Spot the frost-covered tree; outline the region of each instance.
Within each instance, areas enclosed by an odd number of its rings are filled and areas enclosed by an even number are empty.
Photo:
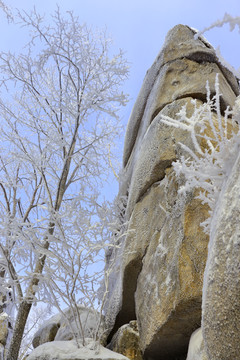
[[[203,189],[198,196],[203,203],[209,204],[209,218],[202,224],[206,232],[210,233],[210,225],[213,214],[221,189],[228,178],[234,163],[239,153],[240,145],[240,101],[239,96],[236,100],[234,109],[227,108],[223,115],[220,104],[222,95],[219,90],[219,83],[217,74],[215,85],[216,93],[212,97],[208,83],[206,84],[207,94],[206,102],[197,107],[197,102],[193,99],[194,109],[193,114],[189,117],[184,106],[174,119],[167,116],[162,116],[162,121],[166,124],[190,132],[194,149],[192,150],[184,144],[180,144],[185,151],[190,156],[183,156],[173,164],[174,169],[177,177],[185,176],[185,184],[180,188],[179,193],[184,193],[197,187]],[[223,18],[214,22],[213,24],[196,33],[195,38],[214,28],[223,26],[228,24],[231,32],[237,27],[240,34],[240,16],[234,17],[226,13]],[[227,62],[222,56],[219,47],[216,51],[220,62],[234,74],[239,82],[240,72],[240,68],[236,69]],[[206,144],[202,148],[202,143]]]
[[[128,73],[128,66],[121,50],[117,55],[112,55],[110,48],[111,42],[104,32],[92,30],[85,25],[81,25],[72,12],[68,12],[64,17],[58,8],[53,15],[49,25],[35,10],[29,14],[18,11],[14,18],[20,25],[28,29],[30,38],[22,54],[0,53],[0,70],[1,74],[0,93],[0,136],[1,140],[0,159],[0,291],[3,295],[10,291],[15,307],[14,313],[10,314],[13,331],[5,359],[17,360],[24,330],[32,305],[38,301],[55,302],[59,307],[63,301],[68,305],[76,304],[82,298],[93,302],[94,282],[98,280],[98,269],[95,265],[96,256],[104,246],[103,238],[108,239],[100,214],[105,214],[105,209],[98,190],[108,175],[112,147],[121,127],[118,111],[120,107],[126,104],[127,97],[120,89]],[[7,303],[4,308],[7,313]]]
[[[191,116],[187,116],[186,107],[182,108],[175,119],[162,115],[162,122],[168,125],[188,131],[191,135],[193,150],[181,142],[180,145],[186,154],[172,164],[177,177],[182,184],[182,178],[185,178],[184,184],[179,187],[179,194],[185,194],[195,188],[199,188],[200,192],[197,196],[201,201],[209,206],[209,218],[202,223],[206,233],[210,232],[211,222],[214,210],[224,183],[227,179],[240,150],[239,105],[239,98],[236,102],[234,112],[228,108],[225,111],[224,116],[221,114],[219,84],[217,75],[215,86],[216,94],[211,97],[210,89],[207,82],[207,97],[206,102],[200,105],[193,99],[194,110]]]
[[[13,21],[13,16],[11,11],[7,5],[1,0],[0,1],[0,8],[5,14],[8,20],[9,21]]]
[[[227,13],[226,12],[222,19],[216,21],[212,24],[201,31],[197,32],[195,36],[196,38],[200,36],[206,32],[212,29],[224,26],[225,25],[229,25],[229,29],[231,32],[236,29],[238,29],[239,34],[240,32],[240,16],[236,16],[234,17]],[[220,46],[218,46],[215,50],[220,62],[225,66],[238,78],[240,78],[240,68],[237,69],[226,61],[222,55],[220,50]]]

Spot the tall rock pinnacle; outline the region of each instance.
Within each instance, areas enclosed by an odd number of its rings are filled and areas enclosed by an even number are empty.
[[[178,186],[172,166],[173,162],[180,158],[183,153],[179,141],[194,150],[190,134],[182,129],[170,128],[161,122],[161,115],[167,115],[175,119],[182,107],[186,106],[187,113],[191,115],[194,109],[193,99],[200,105],[206,100],[206,86],[207,80],[212,96],[215,92],[215,81],[218,74],[221,97],[221,109],[223,113],[227,106],[233,107],[239,88],[236,78],[218,61],[213,47],[202,38],[195,38],[195,31],[187,26],[179,25],[169,31],[162,49],[152,66],[148,71],[130,117],[126,134],[123,161],[124,169],[119,194],[127,196],[126,219],[128,226],[125,237],[118,251],[115,271],[110,278],[110,288],[106,311],[106,316],[112,324],[112,331],[110,337],[117,331],[120,326],[132,320],[137,320],[139,329],[141,350],[145,359],[170,360],[186,356],[189,340],[192,333],[201,326],[201,312],[203,277],[207,256],[208,237],[203,231],[200,225],[209,215],[207,205],[202,205],[200,200],[195,199],[199,189],[195,189],[185,198],[178,197]]]

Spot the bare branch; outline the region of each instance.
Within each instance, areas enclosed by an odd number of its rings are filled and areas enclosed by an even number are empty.
[[[9,274],[2,279],[9,282],[18,295],[16,302],[16,316],[13,320],[13,336],[9,345],[8,358],[17,360],[19,348],[29,314],[33,303],[39,301],[55,304],[59,295],[74,312],[80,299],[93,306],[95,295],[95,284],[100,276],[99,271],[87,272],[100,258],[99,254],[111,235],[108,229],[103,230],[106,216],[101,218],[99,208],[104,214],[104,207],[99,198],[99,187],[107,176],[109,169],[107,146],[113,144],[119,132],[121,125],[117,112],[128,97],[119,90],[128,73],[127,64],[121,53],[113,57],[108,50],[110,43],[104,32],[96,34],[85,25],[81,25],[77,17],[70,13],[64,18],[57,8],[50,24],[46,24],[44,18],[34,10],[30,13],[18,11],[16,17],[18,23],[31,31],[31,38],[22,54],[0,53],[1,90],[0,101],[0,137],[5,146],[0,158],[3,178],[0,183],[0,196],[4,199],[0,201],[1,237],[1,249],[6,258]],[[78,313],[78,322],[81,328],[81,320]]]

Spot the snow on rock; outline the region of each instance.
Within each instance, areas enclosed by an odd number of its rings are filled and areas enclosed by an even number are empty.
[[[41,326],[34,336],[33,340],[33,344],[34,348],[35,348],[44,343],[54,341],[61,341],[72,340],[75,333],[77,338],[89,337],[93,338],[98,337],[102,335],[105,329],[104,320],[102,316],[100,327],[99,327],[100,317],[99,313],[97,311],[80,306],[78,306],[78,313],[77,315],[77,310],[69,308],[64,311],[63,314],[60,313],[52,317]],[[78,318],[79,313],[81,324],[79,323]],[[99,333],[95,333],[99,329]],[[103,338],[103,342],[105,341]]]
[[[202,333],[202,329],[200,328],[199,328],[191,336],[188,350],[187,359],[185,360],[207,360],[206,354],[204,348]]]
[[[90,339],[85,339],[87,344],[79,348],[74,340],[68,341],[55,341],[50,343],[46,343],[41,345],[32,351],[32,353],[28,356],[27,360],[128,360],[128,358],[122,355],[105,348],[97,343],[96,343]]]

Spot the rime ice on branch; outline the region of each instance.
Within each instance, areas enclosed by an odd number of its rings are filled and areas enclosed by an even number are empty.
[[[63,16],[58,7],[49,24],[35,10],[31,13],[17,12],[13,19],[29,30],[30,40],[22,54],[0,53],[1,86],[0,109],[1,120],[0,129],[1,143],[0,154],[0,224],[0,258],[4,258],[6,264],[1,270],[1,284],[12,287],[16,304],[16,318],[12,317],[13,335],[9,346],[7,358],[17,359],[26,321],[33,303],[40,301],[60,306],[76,308],[78,302],[92,307],[96,297],[96,286],[101,275],[96,259],[108,242],[110,235],[105,227],[107,210],[99,195],[99,190],[111,170],[108,160],[112,153],[112,148],[122,126],[118,113],[120,107],[126,104],[127,96],[122,92],[121,87],[128,74],[128,66],[122,52],[112,56],[110,49],[111,41],[104,31],[93,31],[85,25],[81,25],[78,18],[70,12]]]

